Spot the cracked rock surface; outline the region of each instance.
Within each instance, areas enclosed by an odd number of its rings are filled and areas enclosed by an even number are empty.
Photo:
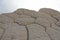
[[[11,13],[1,14],[0,15],[0,40],[60,40],[60,12],[57,11],[52,9],[47,8],[43,8],[41,9],[37,12],[33,10],[23,9],[19,9]]]

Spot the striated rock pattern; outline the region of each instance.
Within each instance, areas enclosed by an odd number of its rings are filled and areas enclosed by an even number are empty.
[[[19,9],[11,13],[1,14],[0,17],[0,40],[60,40],[60,12],[57,11],[52,9],[47,8],[43,8],[38,11],[40,12],[32,11],[34,10],[23,9]]]

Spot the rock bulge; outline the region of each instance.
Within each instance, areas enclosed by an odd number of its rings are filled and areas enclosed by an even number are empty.
[[[0,17],[0,40],[60,40],[60,12],[57,11],[52,9],[47,8],[43,8],[38,11],[40,12],[32,11],[34,10],[23,9],[19,9],[11,13],[1,14]]]

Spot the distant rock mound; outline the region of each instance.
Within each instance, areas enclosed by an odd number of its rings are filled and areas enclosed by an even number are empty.
[[[11,13],[7,13],[3,14],[0,15],[0,40],[60,40],[60,12],[57,11],[52,9],[47,8],[43,8],[41,9],[37,12],[33,10],[31,10],[20,8],[22,9],[17,9],[17,10]]]

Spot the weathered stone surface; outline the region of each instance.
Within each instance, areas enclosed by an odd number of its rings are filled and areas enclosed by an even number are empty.
[[[19,9],[13,12],[14,13],[18,13],[16,14],[20,15],[24,13],[24,9],[22,8],[20,9]]]
[[[24,14],[27,15],[28,15],[35,18],[35,17],[39,16],[37,14],[38,12],[26,9],[24,9]]]
[[[6,24],[0,23],[0,28],[6,29],[10,26],[8,25],[12,23],[8,23]]]
[[[54,18],[58,20],[60,20],[60,12],[57,11],[49,8],[43,8],[38,11],[42,13],[47,13],[48,14]]]
[[[60,40],[60,12],[57,11],[52,9],[47,8],[43,8],[40,10],[38,11],[40,12],[33,11],[35,10],[31,10],[20,8],[22,9],[19,9],[11,13],[1,14],[0,17],[0,40]]]
[[[3,36],[4,30],[5,29],[0,28],[0,38]]]
[[[56,25],[60,27],[60,22],[59,20],[56,24]]]
[[[58,21],[46,13],[39,12],[38,14],[40,15],[38,17],[42,18],[47,19],[47,21],[51,22],[49,23],[54,23],[52,22],[56,23]]]
[[[60,40],[60,31],[58,31],[52,28],[48,27],[47,27],[46,31],[48,35],[49,33],[49,37],[50,36],[52,40]]]
[[[52,22],[51,27],[54,29],[60,31],[60,27],[53,23]]]
[[[0,23],[6,23],[4,24],[9,23],[13,23],[13,19],[10,18],[4,15],[0,15]]]
[[[20,16],[16,13],[10,13],[6,14],[2,14],[8,17],[13,19],[13,20],[19,17]]]
[[[1,40],[27,40],[27,32],[25,28],[26,27],[21,25],[19,26],[18,24],[14,23],[10,24],[9,25],[9,26],[6,30],[4,35]]]
[[[18,18],[14,21],[20,24],[25,25],[29,24],[34,23],[35,19],[31,18],[32,17],[28,18],[30,17],[26,18],[25,17],[23,18]]]
[[[31,25],[27,25],[29,32],[29,40],[50,40],[49,36],[46,34],[45,29],[41,26],[37,24],[29,24]]]
[[[44,18],[39,18],[41,17],[37,18],[35,22],[46,27],[50,27],[50,22]]]

